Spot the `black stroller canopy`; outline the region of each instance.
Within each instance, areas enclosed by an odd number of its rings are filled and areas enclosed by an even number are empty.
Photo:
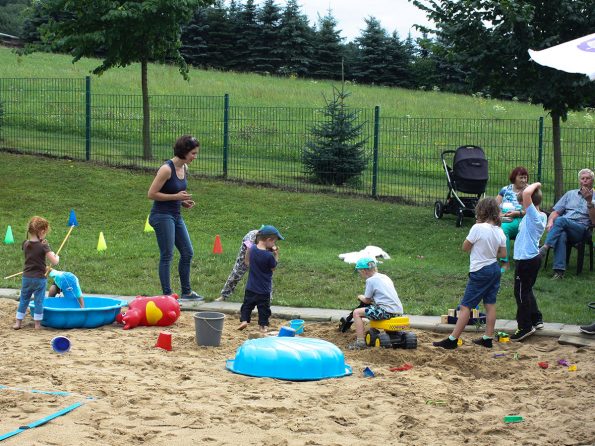
[[[482,181],[487,183],[488,177],[488,162],[485,156],[483,149],[477,146],[462,146],[457,149],[453,161],[453,171],[455,180],[461,180]],[[480,190],[476,191],[477,190],[468,191],[471,193],[483,193],[485,190],[485,185],[484,183]]]

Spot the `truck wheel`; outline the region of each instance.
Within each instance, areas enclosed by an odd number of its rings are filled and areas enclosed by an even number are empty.
[[[407,349],[416,349],[417,347],[417,338],[414,332],[406,332],[404,335],[404,348]]]
[[[386,348],[391,348],[392,346],[391,337],[385,332],[380,332],[379,335],[380,346]]]
[[[379,347],[380,345],[379,330],[372,328],[366,332],[365,339],[366,345],[369,347]]]

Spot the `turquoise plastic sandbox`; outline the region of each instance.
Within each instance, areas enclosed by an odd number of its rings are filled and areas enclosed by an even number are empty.
[[[85,296],[84,299],[85,308],[80,308],[78,300],[74,298],[68,298],[52,297],[44,299],[44,314],[42,322],[43,326],[60,329],[79,328],[94,328],[113,323],[116,317],[120,312],[122,307],[127,305],[127,301],[118,299],[101,297]],[[32,313],[33,312],[35,303],[31,302],[29,306]]]
[[[319,380],[329,378],[337,378],[353,374],[351,367],[345,364],[344,354],[338,347],[331,343],[320,339],[297,337],[268,337],[245,341],[238,349],[234,360],[227,360],[226,368],[235,373],[257,377],[265,377],[296,381]]]

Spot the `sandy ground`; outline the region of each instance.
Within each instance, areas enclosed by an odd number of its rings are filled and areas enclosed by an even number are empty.
[[[306,323],[304,335],[332,341],[345,352],[346,363],[353,367],[353,376],[312,382],[293,382],[248,377],[229,372],[223,367],[254,328],[237,332],[238,319],[227,316],[220,347],[200,347],[196,345],[193,312],[184,312],[176,324],[168,329],[173,335],[173,352],[154,348],[160,327],[139,327],[125,332],[117,325],[93,329],[35,331],[28,317],[24,329],[14,332],[12,325],[17,302],[0,298],[0,347],[1,351],[0,384],[11,388],[71,392],[69,397],[0,389],[0,436],[82,400],[84,405],[65,415],[2,442],[3,446],[26,445],[237,445],[443,445],[583,445],[595,443],[595,362],[593,349],[559,345],[556,339],[534,337],[521,344],[498,344],[491,350],[471,345],[472,336],[464,336],[465,344],[455,352],[433,349],[430,341],[442,338],[440,334],[417,331],[419,345],[416,350],[371,349],[355,352],[345,349],[355,333],[341,334],[334,324]],[[51,350],[50,341],[55,335],[67,335],[73,345],[71,351],[61,356]],[[524,416],[522,423],[505,424],[502,417],[513,414]],[[390,372],[389,368],[409,362],[414,366],[411,370]],[[560,358],[578,366],[575,372],[557,364]],[[377,376],[366,379],[361,372],[369,366]],[[547,370],[537,366],[540,361],[550,362]],[[285,321],[272,320],[272,327],[280,327]]]

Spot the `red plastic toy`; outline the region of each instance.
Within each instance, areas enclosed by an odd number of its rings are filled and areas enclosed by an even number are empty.
[[[133,328],[137,326],[169,326],[176,322],[180,314],[180,306],[177,300],[179,295],[174,294],[170,295],[165,295],[149,297],[142,296],[138,296],[130,302],[128,311],[117,315],[116,322],[125,324],[123,328],[125,330]]]

